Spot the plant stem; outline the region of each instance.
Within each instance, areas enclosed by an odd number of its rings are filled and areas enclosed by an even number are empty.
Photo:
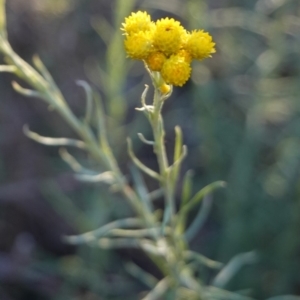
[[[168,169],[169,166],[164,141],[165,133],[164,129],[163,120],[161,113],[164,101],[161,96],[159,90],[155,87],[153,106],[154,104],[154,110],[152,116],[150,120],[154,136],[154,151],[157,157],[158,161],[161,178],[160,182],[161,186],[164,191],[165,203],[165,207],[162,227],[163,231],[166,226],[169,222],[172,223],[175,212],[175,207],[174,192],[172,186]]]

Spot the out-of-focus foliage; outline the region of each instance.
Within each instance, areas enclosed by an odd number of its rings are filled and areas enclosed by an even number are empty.
[[[225,263],[239,253],[255,250],[258,255],[257,261],[243,267],[226,282],[225,289],[244,290],[255,299],[265,299],[272,296],[286,294],[300,294],[300,201],[299,197],[300,143],[300,2],[295,0],[250,0],[246,1],[158,0],[130,1],[78,0],[74,1],[34,0],[8,0],[8,30],[14,47],[28,61],[34,53],[39,53],[74,109],[80,115],[84,106],[81,90],[75,86],[75,79],[85,79],[93,83],[103,96],[108,117],[111,141],[124,169],[129,171],[125,145],[125,136],[135,136],[137,131],[150,132],[145,121],[133,110],[138,104],[143,84],[149,80],[141,63],[126,60],[119,28],[125,16],[136,9],[149,11],[154,19],[162,17],[176,17],[188,28],[203,28],[211,32],[217,45],[217,52],[212,59],[193,67],[192,80],[182,89],[176,89],[171,99],[167,100],[164,112],[167,130],[167,147],[174,142],[173,126],[178,125],[182,127],[189,154],[185,164],[185,169],[194,169],[194,190],[214,180],[225,180],[229,183],[226,191],[216,195],[211,212],[201,231],[197,232],[192,242],[192,248]],[[1,277],[0,299],[133,299],[144,288],[144,283],[132,278],[126,263],[132,260],[157,276],[157,271],[139,251],[110,252],[83,246],[73,250],[63,246],[59,238],[60,234],[93,229],[112,219],[131,214],[122,200],[102,187],[84,186],[58,175],[69,170],[59,160],[56,150],[45,148],[25,139],[21,133],[23,124],[29,123],[32,128],[52,136],[72,134],[55,114],[51,113],[35,100],[25,100],[11,91],[9,75],[1,74],[0,79],[0,155],[1,243],[0,269],[5,271]],[[141,146],[139,156],[148,165],[155,164],[154,156],[146,146]],[[207,283],[211,282],[212,274],[199,269]],[[12,276],[9,269],[22,266],[20,274]],[[82,156],[83,164],[90,164],[89,158]],[[153,181],[147,181],[147,185],[155,187]]]
[[[202,1],[202,12],[196,15],[198,1],[189,1],[194,22],[203,22],[213,33],[218,45],[218,56],[211,60],[209,65],[200,65],[194,76],[196,86],[191,89],[193,100],[193,121],[192,128],[196,128],[199,143],[192,162],[203,171],[197,173],[200,181],[205,181],[209,178],[221,178],[228,181],[228,188],[225,198],[216,200],[217,214],[215,215],[219,228],[214,249],[208,247],[208,251],[213,251],[218,258],[226,261],[236,253],[256,249],[262,257],[258,263],[245,268],[229,283],[229,287],[241,290],[250,286],[255,287],[255,296],[264,299],[270,295],[291,292],[297,292],[300,279],[298,272],[300,260],[299,227],[299,170],[300,165],[299,144],[299,116],[300,36],[300,4],[296,1],[229,1],[217,3],[218,7],[211,7]],[[204,22],[200,15],[205,15]]]

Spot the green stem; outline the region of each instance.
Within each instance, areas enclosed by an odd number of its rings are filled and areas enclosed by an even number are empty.
[[[165,134],[162,116],[161,113],[164,101],[161,97],[159,90],[155,86],[154,103],[154,110],[152,115],[150,119],[153,132],[154,136],[154,151],[157,157],[158,161],[161,178],[160,182],[161,186],[164,191],[165,203],[165,207],[162,227],[163,231],[167,224],[170,222],[172,223],[175,212],[175,206],[174,193],[170,176],[170,173],[168,169],[169,166],[164,141]]]

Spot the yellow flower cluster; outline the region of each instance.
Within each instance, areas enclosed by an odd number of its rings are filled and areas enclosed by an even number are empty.
[[[189,32],[177,21],[172,18],[164,18],[159,20],[154,23],[146,12],[137,11],[126,18],[121,28],[124,32],[125,38],[124,45],[128,56],[133,59],[144,60],[148,66],[150,70],[160,72],[162,77],[167,84],[171,84],[177,86],[182,86],[189,79],[191,72],[191,63],[193,59],[200,60],[211,56],[212,53],[215,53],[215,44],[210,35],[202,30],[196,30]]]

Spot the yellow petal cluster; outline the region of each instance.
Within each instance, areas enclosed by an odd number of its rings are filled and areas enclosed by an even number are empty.
[[[121,28],[124,32],[125,38],[124,45],[128,56],[133,59],[137,59],[145,61],[150,70],[159,72],[166,83],[177,86],[182,86],[190,78],[191,70],[191,63],[193,59],[200,60],[211,56],[215,51],[215,45],[210,34],[201,30],[196,30],[189,32],[177,21],[172,18],[162,18],[154,23],[148,13],[139,11],[126,18]]]
[[[153,71],[161,71],[162,68],[164,64],[167,59],[166,55],[159,51],[152,51],[146,59],[147,60],[145,60],[149,68]]]
[[[161,70],[161,74],[163,78],[167,84],[171,84],[175,86],[181,86],[186,83],[186,82],[189,78],[191,73],[191,68],[190,63],[187,62],[183,56],[177,55],[171,55],[171,56],[164,64]]]
[[[174,20],[173,18],[169,19],[170,18],[164,18],[156,22],[156,26],[153,37],[153,43],[155,47],[166,55],[169,56],[176,53],[180,49],[181,45],[181,40],[185,30],[180,24],[179,22]]]
[[[200,60],[211,56],[211,54],[216,52],[214,47],[215,45],[216,44],[212,41],[212,37],[207,33],[202,30],[198,31],[194,31],[192,32],[187,40],[186,45],[186,50],[191,54],[192,58]]]
[[[146,32],[141,31],[136,33],[126,36],[124,43],[126,51],[129,57],[135,59],[140,59],[142,60],[147,58],[151,52],[152,50],[152,35],[150,31],[146,31]]]
[[[135,13],[132,13],[129,17],[125,18],[125,22],[121,24],[124,26],[120,29],[125,32],[125,35],[130,35],[138,32],[143,31],[143,32],[151,30],[153,28],[154,24],[151,20],[151,16],[144,12],[139,11]]]

